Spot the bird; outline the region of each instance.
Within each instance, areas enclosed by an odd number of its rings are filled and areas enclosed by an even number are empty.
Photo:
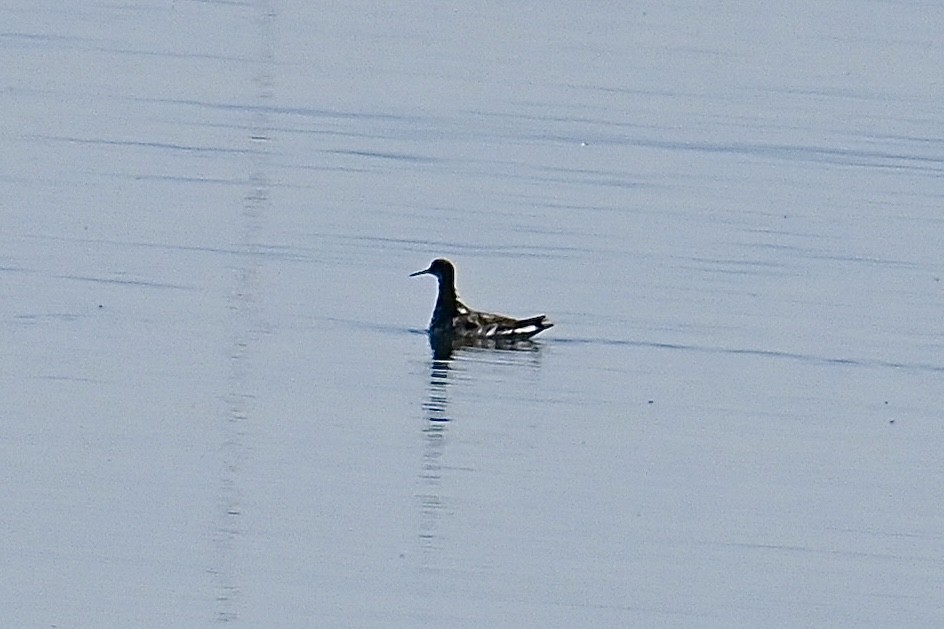
[[[447,337],[461,343],[476,343],[482,341],[493,341],[498,344],[512,344],[529,339],[554,325],[544,314],[521,319],[517,319],[502,315],[472,310],[458,299],[455,286],[455,267],[448,259],[439,258],[432,261],[428,268],[410,274],[411,277],[427,274],[435,276],[438,280],[438,295],[430,323],[429,332],[431,339],[435,336]]]

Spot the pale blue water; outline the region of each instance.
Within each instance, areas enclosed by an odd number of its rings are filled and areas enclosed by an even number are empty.
[[[225,621],[249,626],[466,627],[497,626],[937,626],[944,617],[942,414],[944,406],[944,256],[941,6],[906,3],[803,3],[775,10],[702,3],[622,7],[526,3],[509,7],[362,3],[330,8],[299,2],[175,2],[89,4],[15,2],[1,9],[0,332],[5,367],[0,372],[1,626],[204,626]],[[459,294],[471,307],[523,316],[546,313],[556,322],[531,352],[462,351],[447,363],[432,361],[424,332],[435,299],[435,282],[407,276],[442,255],[457,263]]]

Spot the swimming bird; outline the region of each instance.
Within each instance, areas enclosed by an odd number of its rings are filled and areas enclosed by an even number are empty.
[[[458,341],[494,341],[500,343],[514,343],[528,339],[554,325],[542,315],[521,319],[516,319],[502,315],[475,311],[469,308],[458,299],[455,286],[455,268],[448,259],[434,259],[428,268],[411,274],[411,277],[426,274],[434,275],[439,282],[438,296],[430,323],[429,336],[440,335],[448,336]]]

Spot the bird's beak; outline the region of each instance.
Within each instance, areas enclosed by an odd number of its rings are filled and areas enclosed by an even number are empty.
[[[424,274],[428,274],[430,273],[430,269],[428,267],[427,269],[421,270],[410,274],[410,277],[418,276]]]

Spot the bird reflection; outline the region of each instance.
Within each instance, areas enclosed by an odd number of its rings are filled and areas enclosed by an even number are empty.
[[[430,363],[430,376],[426,399],[423,405],[425,419],[423,431],[425,445],[423,453],[421,480],[423,487],[418,496],[421,505],[420,538],[424,552],[424,564],[431,558],[427,555],[435,551],[440,514],[446,506],[441,490],[444,445],[446,437],[446,428],[450,419],[448,412],[448,400],[449,374],[452,349],[451,344],[444,358],[439,358],[435,345]]]
[[[434,347],[434,355],[430,363],[430,378],[427,393],[427,398],[423,406],[426,419],[430,422],[445,422],[451,419],[447,416],[449,376],[452,349],[450,345],[449,352],[443,357],[439,357]]]
[[[424,442],[420,488],[417,494],[421,511],[419,537],[422,549],[423,563],[426,567],[436,567],[436,556],[441,547],[440,521],[444,513],[450,513],[449,494],[443,491],[443,471],[451,469],[445,462],[445,448],[448,441],[448,429],[454,418],[449,408],[451,387],[457,383],[467,382],[469,366],[480,364],[538,367],[540,362],[540,344],[531,341],[501,342],[455,338],[449,335],[429,334],[429,341],[432,354],[429,364],[429,377],[425,400],[422,405],[424,421],[422,431]]]
[[[503,340],[464,337],[444,332],[436,332],[430,331],[428,337],[433,356],[433,362],[447,362],[452,359],[455,353],[464,349],[476,349],[510,351],[537,351],[538,345],[532,340]],[[444,366],[448,370],[448,363]]]

